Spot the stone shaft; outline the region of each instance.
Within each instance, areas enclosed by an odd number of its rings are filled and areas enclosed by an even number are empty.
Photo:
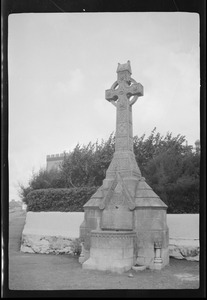
[[[133,149],[133,136],[132,113],[132,105],[137,101],[138,97],[143,95],[143,86],[135,81],[131,76],[131,68],[129,60],[126,64],[119,64],[117,71],[117,79],[109,90],[106,90],[106,99],[110,102],[115,106],[117,111],[116,120],[116,128],[115,147],[115,151],[113,159],[107,171],[106,178],[114,177],[117,170],[123,177],[138,176],[142,176],[136,162]]]
[[[132,108],[129,104],[129,102],[126,96],[124,95],[123,95],[119,97],[119,100],[117,104],[117,112],[116,129],[115,150],[116,151],[133,151],[133,139],[132,118]]]

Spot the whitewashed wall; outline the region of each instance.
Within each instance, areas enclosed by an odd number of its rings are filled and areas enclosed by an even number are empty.
[[[167,222],[169,229],[170,234],[170,238],[189,239],[199,239],[199,214],[168,214],[167,217]]]
[[[21,251],[33,253],[70,253],[74,251],[71,249],[72,241],[79,237],[79,228],[84,218],[84,212],[27,212],[25,224],[22,235],[22,240]],[[169,237],[170,255],[179,259],[185,258],[191,260],[199,260],[199,214],[167,214],[167,222],[169,229]]]
[[[26,216],[25,227],[24,225],[23,234],[52,235],[57,236],[59,235],[64,237],[77,238],[79,237],[79,228],[84,218],[84,212],[28,212]]]

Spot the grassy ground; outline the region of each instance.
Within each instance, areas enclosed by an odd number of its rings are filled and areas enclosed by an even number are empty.
[[[16,291],[21,290],[33,291],[42,290],[131,290],[143,290],[186,289],[190,290],[199,288],[199,263],[190,261],[182,260],[170,259],[170,264],[160,271],[147,270],[138,272],[131,270],[120,275],[108,272],[95,271],[91,270],[83,270],[78,261],[78,257],[66,255],[34,254],[29,254],[20,252],[20,241],[25,219],[25,212],[21,211],[10,212],[9,225],[9,288]],[[134,277],[128,277],[130,272]]]

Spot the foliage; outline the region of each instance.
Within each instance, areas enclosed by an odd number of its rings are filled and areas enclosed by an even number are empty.
[[[30,185],[30,181],[29,184],[26,188],[23,184],[19,183],[19,188],[20,188],[18,192],[19,192],[19,195],[22,200],[26,205],[27,203],[27,196],[32,190],[31,186]]]
[[[134,149],[135,157],[142,174],[146,179],[147,182],[152,188],[168,206],[168,213],[198,213],[199,209],[199,185],[200,163],[200,156],[199,151],[193,151],[192,146],[188,146],[184,136],[178,135],[174,137],[169,132],[164,136],[157,132],[155,127],[149,136],[134,137]],[[112,133],[107,141],[97,142],[93,144],[83,145],[77,144],[75,148],[64,159],[60,171],[52,170],[48,172],[42,169],[37,173],[33,175],[27,187],[21,186],[20,194],[23,201],[27,203],[28,199],[27,195],[32,191],[55,188],[80,189],[80,191],[85,187],[100,187],[106,175],[106,172],[112,159],[115,148],[115,135]]]
[[[140,139],[136,136],[134,144],[136,159],[143,175],[148,183],[152,188],[168,206],[168,213],[199,213],[199,182],[200,160],[200,156],[198,152],[192,152],[192,146],[183,145],[186,139],[182,136],[172,137],[172,133],[168,133],[165,137],[162,136],[154,129],[148,139],[144,139],[144,135]]]
[[[75,255],[79,256],[81,253],[82,249],[81,244],[81,239],[79,238],[74,239],[71,243],[71,252],[74,256]]]
[[[61,169],[63,173],[68,180],[68,187],[94,186],[100,186],[105,176],[106,171],[112,159],[113,154],[114,152],[115,138],[112,133],[106,142],[102,141],[100,145],[97,141],[95,144],[90,143],[86,146],[83,145],[82,148],[78,143],[69,156],[65,157]]]
[[[101,141],[101,143],[96,142],[95,144],[89,143],[86,147],[85,145],[81,146],[77,144],[73,151],[68,154],[64,159],[62,165],[60,166],[60,170],[53,169],[49,171],[42,169],[38,173],[33,173],[32,177],[29,182],[27,187],[20,185],[20,189],[19,193],[22,200],[24,202],[27,204],[27,194],[32,191],[37,189],[60,188],[75,188],[87,186],[100,186],[102,182],[105,177],[106,171],[111,161],[114,152],[115,144],[115,138],[112,132],[107,141]]]
[[[171,151],[172,152],[177,153],[181,153],[184,155],[192,152],[192,146],[182,145],[186,141],[184,136],[178,135],[176,137],[172,137],[172,133],[167,132],[166,136],[165,137],[160,135],[160,133],[156,133],[156,128],[154,128],[148,138],[145,138],[145,134],[140,137],[136,136],[134,138],[134,151],[137,162],[141,170],[141,171],[145,169],[147,163],[156,157],[160,154]]]
[[[19,194],[23,201],[27,204],[27,196],[31,191],[40,189],[57,188],[65,188],[65,180],[63,174],[59,170],[53,169],[49,171],[46,170],[42,168],[37,173],[33,173],[31,178],[27,187],[25,187],[21,184],[19,184],[20,188]]]
[[[60,189],[61,188],[53,189],[38,189],[30,192],[27,196],[27,200],[26,201],[28,205],[26,210],[35,212],[44,211],[50,211],[79,212],[83,211],[83,206],[97,190],[97,187],[84,187],[80,188]]]

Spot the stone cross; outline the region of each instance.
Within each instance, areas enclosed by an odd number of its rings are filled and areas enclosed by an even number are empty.
[[[128,60],[126,64],[118,64],[117,73],[117,81],[115,81],[111,88],[105,91],[105,98],[110,102],[117,108],[116,131],[115,147],[115,151],[133,151],[133,142],[132,119],[132,106],[137,100],[139,96],[143,96],[143,86],[135,81],[131,76],[132,72],[131,71],[130,61]]]
[[[108,168],[102,185],[84,206],[85,216],[80,228],[80,238],[84,240],[83,255],[80,259],[83,264],[83,269],[90,269],[117,272],[121,273],[130,270],[135,263],[151,269],[160,269],[169,263],[169,252],[168,248],[169,240],[169,234],[166,222],[166,206],[145,181],[138,167],[133,149],[132,118],[132,106],[137,100],[139,96],[143,96],[143,89],[142,85],[131,78],[131,68],[129,60],[126,64],[118,64],[117,73],[117,79],[110,89],[106,91],[106,99],[114,105],[117,111],[116,118],[116,131],[115,152]]]

